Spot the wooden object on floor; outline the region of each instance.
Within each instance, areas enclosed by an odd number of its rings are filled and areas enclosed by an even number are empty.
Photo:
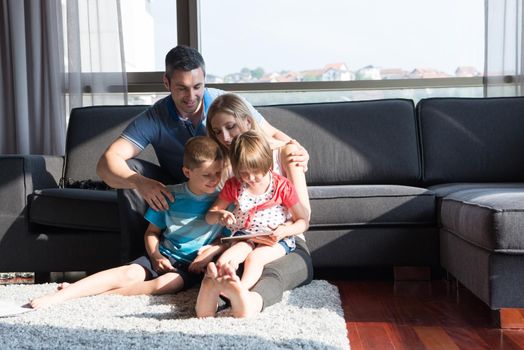
[[[394,274],[394,281],[427,281],[431,280],[431,270],[429,267],[421,266],[393,266]]]
[[[491,313],[497,325],[502,329],[519,329],[524,330],[524,309],[520,308],[505,308],[496,310]]]

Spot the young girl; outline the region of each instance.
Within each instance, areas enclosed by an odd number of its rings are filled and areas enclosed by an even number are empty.
[[[249,289],[259,280],[265,265],[295,250],[295,240],[293,236],[305,232],[308,228],[308,212],[300,203],[294,186],[287,178],[272,172],[273,160],[273,153],[266,139],[259,133],[255,131],[248,131],[234,138],[230,148],[230,160],[232,169],[235,176],[226,182],[217,200],[211,207],[206,216],[206,221],[210,224],[219,224],[227,226],[236,237],[248,234],[269,234],[268,244],[254,243],[248,239],[236,242],[221,255],[217,262],[218,271],[227,264],[236,269],[240,263],[244,262],[244,270],[240,281],[244,288]],[[225,210],[232,204],[236,205],[233,212]],[[216,304],[216,299],[211,301]]]

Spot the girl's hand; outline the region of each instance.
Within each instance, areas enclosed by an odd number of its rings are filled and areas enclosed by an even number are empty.
[[[225,226],[232,225],[236,223],[236,220],[234,216],[231,212],[224,210],[219,216],[218,220],[218,224]]]
[[[256,243],[271,246],[275,244],[282,239],[286,237],[286,235],[285,230],[283,225],[280,225],[275,228],[271,227],[269,228],[273,229],[273,232],[268,236],[262,236],[251,239],[254,243]]]
[[[285,231],[285,226],[283,225],[278,225],[273,231],[272,235],[268,237],[272,238],[277,242],[287,237],[287,233]]]

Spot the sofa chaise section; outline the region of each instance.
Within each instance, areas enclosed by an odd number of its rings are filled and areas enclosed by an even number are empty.
[[[524,168],[524,98],[487,98],[483,99],[445,98],[421,100],[417,107],[420,128],[424,166],[424,181],[437,197],[437,210],[440,229],[441,263],[444,268],[494,310],[524,307],[524,276],[522,269],[524,262]]]

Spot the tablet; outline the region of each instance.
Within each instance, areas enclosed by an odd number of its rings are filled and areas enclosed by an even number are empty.
[[[271,232],[267,232],[267,233],[247,234],[242,235],[225,237],[221,238],[221,242],[236,241],[241,241],[250,239],[258,237],[269,236],[273,234]]]

